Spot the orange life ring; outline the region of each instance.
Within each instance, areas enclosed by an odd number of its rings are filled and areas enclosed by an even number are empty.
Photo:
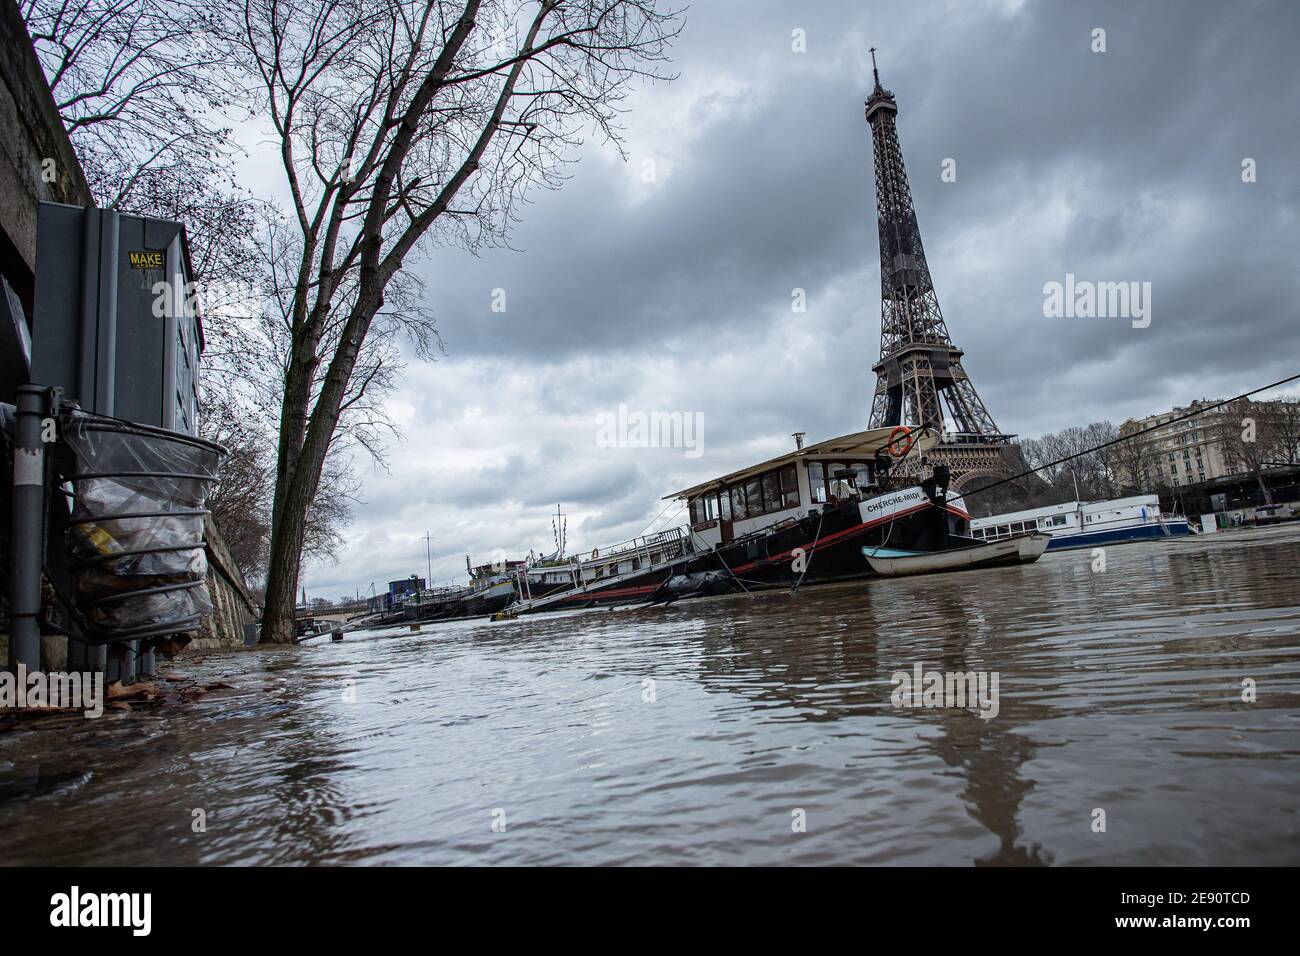
[[[899,425],[892,430],[886,445],[890,455],[897,459],[903,458],[911,451],[915,440],[912,435],[912,429],[906,426]],[[900,434],[907,440],[905,445],[900,452],[896,443]]]

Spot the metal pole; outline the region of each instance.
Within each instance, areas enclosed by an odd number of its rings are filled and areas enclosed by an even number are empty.
[[[17,390],[16,439],[12,505],[12,520],[9,667],[14,668],[21,664],[30,672],[40,669],[40,642],[38,618],[41,600],[41,580],[44,548],[45,486],[45,466],[44,449],[41,439],[41,423],[47,391],[38,385],[20,385]]]

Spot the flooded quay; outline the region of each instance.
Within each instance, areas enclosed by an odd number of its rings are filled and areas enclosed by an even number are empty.
[[[423,629],[349,634],[344,641],[181,658],[169,669],[201,681],[233,685],[189,704],[105,716],[67,729],[15,729],[0,736],[0,864],[559,864],[1283,865],[1300,863],[1300,526],[1281,527],[1107,548],[1102,572],[1090,551],[1054,552],[1027,566],[705,599],[671,605],[428,625]],[[968,707],[898,707],[894,673],[925,670],[997,673],[996,715]]]

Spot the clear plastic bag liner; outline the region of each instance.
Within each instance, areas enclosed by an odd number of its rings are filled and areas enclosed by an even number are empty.
[[[73,511],[65,545],[72,564],[73,600],[88,623],[102,630],[127,630],[176,624],[178,628],[193,629],[195,616],[212,610],[204,579],[207,571],[202,514],[183,513],[202,509],[223,455],[217,447],[193,442],[188,436],[134,429],[125,424],[76,413],[64,423],[63,438],[75,456]],[[157,587],[189,583],[196,586],[157,593],[134,593]]]

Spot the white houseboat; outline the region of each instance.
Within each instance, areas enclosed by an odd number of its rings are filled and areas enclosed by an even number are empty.
[[[1023,511],[972,519],[969,534],[988,543],[1018,535],[1035,532],[1049,534],[1052,538],[1047,550],[1091,547],[1106,544],[1190,534],[1190,527],[1186,516],[1162,514],[1157,495],[1143,495],[1095,502],[1074,501]]]

